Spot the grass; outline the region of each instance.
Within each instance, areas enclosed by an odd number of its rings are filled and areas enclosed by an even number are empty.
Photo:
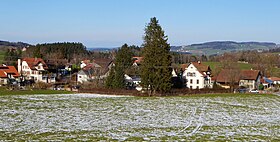
[[[212,70],[214,70],[218,67],[222,65],[221,62],[203,62],[203,64],[209,65]],[[252,64],[241,63],[237,63],[240,69],[243,70],[248,70],[252,68]]]
[[[43,94],[69,94],[74,92],[66,91],[50,90],[10,90],[5,87],[0,87],[0,96],[3,95],[28,95]]]
[[[279,113],[280,97],[275,95],[253,94],[206,94],[177,97],[127,97],[101,96],[86,94],[75,94],[73,95],[14,95],[0,96],[0,107],[2,110],[0,113],[0,136],[2,141],[107,141],[280,141],[280,118]]]
[[[0,51],[0,64],[2,64],[4,59],[5,53],[4,51]]]

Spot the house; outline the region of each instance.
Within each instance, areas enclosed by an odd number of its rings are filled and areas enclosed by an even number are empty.
[[[277,83],[279,86],[280,82],[280,78],[278,77],[272,77],[268,78],[268,79],[274,82],[272,83],[276,85]]]
[[[182,75],[182,77],[185,81],[186,85],[187,88],[194,89],[211,88],[212,88],[211,79],[211,70],[209,66],[203,64],[199,61],[200,62],[192,62],[186,66],[187,65],[183,65],[181,66],[186,68],[185,69]]]
[[[95,79],[102,79],[106,78],[109,74],[110,69],[115,65],[111,59],[105,59],[101,58],[103,59],[94,59],[93,62],[87,61],[82,61],[81,64],[81,68],[82,68],[77,74],[77,81],[81,83],[83,83],[94,80]]]
[[[144,58],[142,57],[141,57],[133,57],[133,66],[140,66],[141,65],[141,61],[142,63]]]
[[[128,82],[129,86],[134,87],[139,86],[141,82],[141,80],[140,76],[132,76],[132,77],[126,74],[125,73],[124,77],[127,84]]]
[[[19,80],[20,75],[14,66],[0,66],[0,84],[3,85],[4,85],[18,81],[19,81]]]
[[[272,87],[273,83],[274,82],[269,79],[265,77],[262,77],[264,78],[260,78],[262,79],[260,80],[262,85],[264,86],[264,89],[267,89]]]
[[[222,70],[221,70],[219,74],[215,77],[212,78],[217,84],[218,85],[224,88],[229,89],[231,85],[236,86],[240,85],[239,84],[240,77],[239,72],[238,70],[228,69],[224,69]]]
[[[239,86],[242,86],[250,89],[250,90],[254,89],[258,89],[259,84],[260,86],[261,75],[259,70],[242,70],[240,74],[241,74],[240,80],[239,82]]]
[[[55,83],[55,77],[53,76],[48,75],[48,70],[47,72],[48,67],[46,63],[45,63],[43,59],[39,58],[24,58],[22,59],[18,59],[18,73],[23,76],[25,80],[33,80],[36,82],[53,83]]]
[[[251,89],[257,89],[261,81],[261,75],[259,70],[241,70],[231,69],[223,69],[218,75],[216,78],[216,83],[222,87],[225,88],[230,88],[231,85],[243,87]]]

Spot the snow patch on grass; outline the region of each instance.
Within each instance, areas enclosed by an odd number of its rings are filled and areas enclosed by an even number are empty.
[[[255,141],[280,140],[280,97],[276,96],[258,96],[247,97],[239,96],[225,97],[221,95],[214,97],[177,97],[155,98],[148,98],[121,96],[111,96],[95,94],[71,94],[63,95],[59,95],[32,95],[0,96],[0,138],[4,140],[53,140],[57,141],[72,140],[79,140],[83,141],[92,140],[97,140],[110,141],[115,140],[122,141],[126,140],[133,141],[155,141],[153,140],[168,141],[213,140],[244,140]]]

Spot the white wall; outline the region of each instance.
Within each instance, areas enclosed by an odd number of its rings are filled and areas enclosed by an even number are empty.
[[[48,80],[44,79],[43,78],[42,72],[41,74],[40,71],[45,71],[44,67],[43,69],[43,65],[41,62],[36,68],[35,66],[36,70],[31,70],[26,61],[22,61],[20,66],[20,61],[17,62],[19,62],[18,65],[18,70],[19,74],[23,73],[21,74],[27,78],[25,79],[30,79],[34,78],[34,81],[37,82],[43,82],[47,83],[47,81]],[[49,83],[54,83],[56,79],[52,78],[50,80],[49,78]]]
[[[196,88],[200,89],[204,88],[204,75],[199,72],[196,67],[192,64],[190,64],[186,69],[183,74],[183,78],[186,79],[187,82],[186,83],[187,88],[198,89]],[[191,82],[192,79],[192,84]],[[198,79],[198,84],[197,82]]]

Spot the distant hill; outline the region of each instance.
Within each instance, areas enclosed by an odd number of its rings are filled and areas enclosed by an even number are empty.
[[[103,52],[108,52],[116,48],[106,48],[100,47],[102,48],[88,48],[86,49],[90,51]]]
[[[0,47],[12,47],[21,48],[25,47],[30,46],[30,44],[21,42],[14,42],[4,41],[0,40]]]
[[[187,52],[189,53],[201,55],[202,54],[207,55],[218,54],[222,54],[226,52],[232,52],[250,50],[258,50],[260,51],[272,49],[277,47],[277,44],[269,42],[244,42],[224,41],[215,41],[213,42],[209,42],[198,44],[194,44],[186,46],[172,46],[171,49],[172,51],[181,52]]]

